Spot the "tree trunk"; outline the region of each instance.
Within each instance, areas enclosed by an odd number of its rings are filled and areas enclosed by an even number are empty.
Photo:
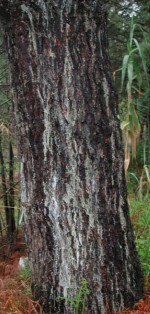
[[[149,95],[148,104],[148,163],[150,166],[150,97]]]
[[[10,186],[8,197],[9,195],[9,225],[10,243],[14,242],[13,241],[13,236],[15,229],[16,231],[15,221],[14,210],[15,206],[14,191],[14,157],[12,144],[10,139],[9,146],[9,188]]]
[[[8,197],[7,190],[6,175],[4,158],[3,153],[2,140],[2,136],[0,133],[0,157],[1,173],[1,182],[3,197],[3,203],[5,211],[5,218],[6,224],[7,236],[9,239],[9,208]]]
[[[13,234],[15,230],[15,226],[14,209],[14,200],[13,173],[13,152],[11,142],[10,145],[9,149],[10,154],[9,161],[9,180],[10,190],[8,194],[8,191],[7,182],[5,165],[3,153],[2,136],[0,133],[0,154],[1,174],[1,181],[3,196],[2,195],[5,212],[5,217],[7,234],[8,242],[9,240],[10,249],[11,251],[11,246],[13,242]]]
[[[56,313],[74,313],[72,309],[56,301],[57,296],[71,297],[75,295],[81,278],[86,278],[90,292],[87,302],[87,313],[94,314],[112,313],[116,310],[132,304],[142,296],[143,286],[143,279],[134,243],[133,234],[129,216],[125,183],[123,154],[118,116],[117,99],[110,72],[106,31],[106,19],[105,6],[101,0],[76,1],[68,0],[29,1],[27,6],[24,1],[17,0],[13,2],[1,0],[1,12],[11,70],[11,77],[15,108],[15,117],[20,151],[21,167],[21,194],[23,217],[23,223],[32,271],[32,285],[34,297],[43,301],[43,314]]]

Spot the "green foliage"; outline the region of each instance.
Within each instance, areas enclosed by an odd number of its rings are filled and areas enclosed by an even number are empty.
[[[127,169],[131,159],[135,158],[139,165],[143,166],[145,163],[149,163],[150,149],[150,142],[148,134],[148,108],[150,93],[148,74],[149,56],[150,47],[149,32],[150,3],[144,0],[136,2],[126,1],[118,1],[114,0],[109,2],[109,32],[110,54],[115,81],[115,83],[118,89],[120,98],[120,115],[125,144],[125,157],[126,161],[125,170]],[[143,161],[143,150],[145,146],[146,162]],[[120,81],[122,90],[120,91]]]
[[[21,267],[20,271],[19,269],[19,276],[25,289],[25,293],[27,296],[31,296],[32,295],[31,290],[31,271],[30,267],[29,262],[30,261],[26,260],[24,262],[24,267]]]
[[[26,281],[27,280],[31,277],[31,272],[29,262],[30,261],[26,260],[24,262],[24,267],[21,267],[20,272],[19,270],[20,276],[22,279],[22,280]]]
[[[135,236],[136,245],[137,249],[141,262],[144,273],[146,279],[150,273],[150,227],[149,229],[150,223],[150,198],[147,200],[141,200],[133,198],[130,202],[130,212],[134,230]]]
[[[75,314],[84,314],[85,312],[86,300],[89,293],[89,289],[87,287],[87,282],[85,278],[84,278],[80,280],[80,285],[79,289],[76,294],[73,298],[69,298],[59,297],[58,296],[57,301],[64,301],[69,303],[75,311]]]
[[[122,90],[126,79],[126,86],[129,104],[134,96],[133,91],[133,90],[139,92],[137,93],[141,93],[140,89],[142,84],[141,72],[143,72],[143,74],[145,78],[147,83],[147,88],[148,86],[148,80],[146,64],[145,56],[138,41],[134,36],[135,30],[137,28],[139,28],[144,38],[144,33],[140,25],[134,23],[132,18],[131,23],[131,27],[129,37],[127,44],[127,54],[123,57],[122,66],[121,71],[122,69],[122,75],[121,86]]]
[[[148,47],[149,37],[150,5],[149,1],[145,0],[131,1],[125,1],[109,0],[106,2],[110,4],[108,6],[109,22],[108,26],[109,36],[109,40],[110,54],[112,65],[113,71],[121,67],[122,59],[123,55],[127,54],[126,48],[126,44],[128,40],[130,32],[131,24],[131,17],[134,17],[134,24],[139,25],[138,27],[136,26],[134,30],[134,38],[140,43],[140,47],[146,56],[147,60],[149,59],[149,51]],[[116,80],[116,84],[119,90],[120,88],[120,82],[121,78],[119,72],[117,72]],[[144,42],[143,40],[143,36],[140,27],[144,32]],[[145,50],[144,46],[147,47]],[[132,39],[132,33],[131,36]],[[141,46],[142,43],[142,48]],[[117,50],[116,48],[117,45]]]
[[[140,176],[139,176],[134,173],[130,172],[129,175],[134,179],[133,182],[136,187],[135,191],[136,195],[137,198],[141,200],[144,199],[148,199],[150,195],[150,166],[148,165],[144,165],[142,170]]]
[[[120,109],[121,117],[121,125],[123,132],[124,143],[125,153],[125,171],[127,171],[130,161],[130,149],[132,153],[132,159],[136,158],[137,152],[137,142],[141,132],[141,138],[143,138],[143,133],[148,127],[148,110],[149,86],[148,76],[146,64],[146,57],[140,43],[135,37],[135,32],[137,28],[140,33],[144,43],[145,35],[141,26],[141,25],[134,23],[132,18],[129,38],[127,44],[127,53],[124,55],[122,63],[122,68],[117,71],[122,71],[121,88],[122,93],[121,96],[121,111]],[[145,141],[140,141],[140,154],[143,150],[145,145]],[[144,98],[146,98],[146,106],[140,101]],[[124,98],[124,85],[126,85],[126,90],[127,94]],[[147,155],[150,148],[147,140]],[[131,145],[132,151],[130,148]]]

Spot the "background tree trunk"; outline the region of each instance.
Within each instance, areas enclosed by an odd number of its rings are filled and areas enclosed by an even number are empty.
[[[101,0],[56,1],[29,1],[28,6],[22,1],[14,1],[13,6],[9,0],[6,9],[6,1],[1,1],[1,12],[9,56],[14,100],[16,125],[20,149],[21,167],[21,195],[23,215],[23,222],[27,245],[32,268],[32,287],[35,298],[41,298],[44,303],[43,312],[47,314],[56,312],[65,313],[65,307],[60,308],[56,300],[57,296],[72,296],[76,293],[81,278],[86,277],[91,294],[88,296],[87,313],[94,314],[111,313],[115,310],[131,305],[142,296],[143,282],[139,261],[135,248],[132,229],[129,217],[125,184],[123,152],[118,117],[117,97],[113,86],[107,49],[106,22],[105,6]],[[70,308],[68,313],[74,312]]]
[[[3,194],[2,194],[1,198],[3,198],[3,201],[5,213],[5,217],[6,227],[4,225],[4,229],[6,229],[8,241],[9,241],[9,248],[10,246],[9,253],[10,253],[12,248],[14,232],[16,228],[15,224],[14,209],[14,191],[13,172],[13,150],[11,142],[10,141],[9,148],[9,154],[10,152],[9,161],[9,185],[8,182],[7,176],[6,165],[5,167],[6,159],[4,162],[4,155],[5,155],[3,151],[4,150],[2,138],[2,134],[0,134],[0,163],[1,169],[0,167],[1,182],[2,190]]]
[[[15,220],[15,211],[14,213],[15,205],[14,187],[14,158],[13,147],[10,138],[9,147],[9,185],[10,189],[8,194],[9,204],[9,229],[10,245],[12,244],[13,240],[13,236],[15,229],[16,231]]]
[[[9,239],[9,224],[10,220],[9,213],[9,205],[7,191],[6,175],[4,158],[3,153],[2,140],[2,136],[0,133],[0,157],[1,173],[1,181],[2,191],[4,196],[3,197],[3,203],[5,211],[5,215],[6,225],[7,235]]]

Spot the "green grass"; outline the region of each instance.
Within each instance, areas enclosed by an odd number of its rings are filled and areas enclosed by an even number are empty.
[[[139,199],[132,198],[130,201],[130,212],[131,218],[133,225],[137,250],[140,258],[145,278],[147,278],[150,273],[150,198],[148,199],[139,200]]]

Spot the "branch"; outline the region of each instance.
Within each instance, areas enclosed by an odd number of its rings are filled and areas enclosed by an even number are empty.
[[[12,188],[16,186],[19,182],[20,181],[18,181],[14,183],[10,188],[6,190],[6,192],[1,195],[0,194],[0,199],[1,199],[8,193],[9,193]]]

